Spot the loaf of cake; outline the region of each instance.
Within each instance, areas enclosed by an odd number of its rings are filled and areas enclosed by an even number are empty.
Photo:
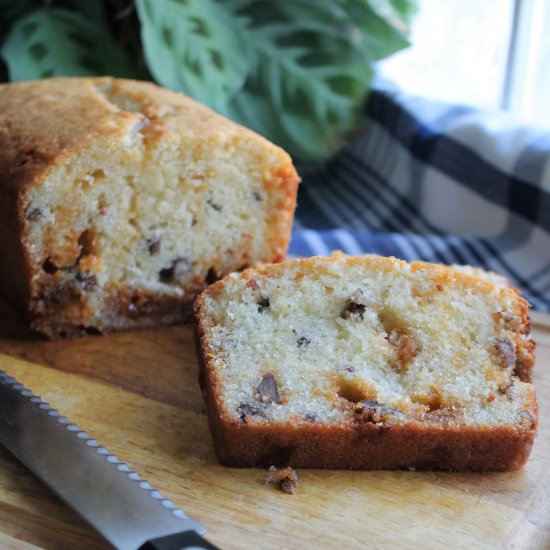
[[[288,154],[253,132],[235,124],[194,101],[150,83],[108,78],[56,78],[0,86],[0,293],[19,302],[31,319],[32,328],[52,338],[173,323],[192,318],[192,300],[201,289],[228,272],[239,270],[256,261],[276,262],[285,258],[294,210],[298,178]]]
[[[201,360],[201,382],[214,441],[220,462],[232,466],[260,466],[371,469],[438,469],[458,471],[501,471],[518,469],[527,461],[534,439],[538,420],[536,397],[531,381],[534,362],[534,343],[530,336],[527,302],[514,290],[480,277],[432,264],[373,256],[351,257],[342,255],[289,261],[276,265],[261,265],[225,277],[202,292],[195,302],[198,347]]]

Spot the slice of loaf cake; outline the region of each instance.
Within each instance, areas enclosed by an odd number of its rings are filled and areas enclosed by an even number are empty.
[[[534,360],[534,343],[529,334],[528,303],[510,288],[445,267],[374,256],[350,257],[340,255],[329,258],[312,258],[256,267],[228,276],[204,290],[195,303],[202,385],[217,453],[222,463],[234,466],[290,465],[294,467],[376,469],[514,470],[523,465],[529,456],[537,425],[537,404],[531,377]]]
[[[33,328],[51,337],[73,336],[79,333],[152,326],[181,321],[190,316],[192,302],[197,292],[224,274],[242,268],[255,261],[277,262],[284,259],[292,222],[298,178],[288,154],[254,133],[233,123],[192,100],[149,83],[108,78],[84,79],[59,79],[0,85],[0,291],[23,304],[31,318]]]

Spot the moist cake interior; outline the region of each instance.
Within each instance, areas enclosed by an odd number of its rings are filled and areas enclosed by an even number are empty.
[[[532,388],[519,368],[529,346],[516,293],[469,275],[453,275],[453,270],[437,270],[374,258],[340,263],[322,258],[284,264],[265,270],[230,276],[204,295],[203,313],[208,327],[209,358],[215,369],[216,387],[225,417],[248,423],[271,421],[342,423],[360,420],[397,424],[415,421],[480,426],[519,424],[531,425],[532,418],[523,408],[531,408]]]

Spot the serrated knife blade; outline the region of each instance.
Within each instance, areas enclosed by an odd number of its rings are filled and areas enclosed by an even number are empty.
[[[83,517],[118,550],[137,550],[216,549],[213,545],[201,537],[206,529],[197,521],[190,518],[123,462],[83,431],[0,368],[0,443]]]

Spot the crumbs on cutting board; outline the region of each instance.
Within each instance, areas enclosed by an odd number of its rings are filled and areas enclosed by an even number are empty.
[[[297,473],[293,468],[289,467],[278,469],[274,466],[270,466],[270,470],[271,474],[267,477],[266,484],[272,483],[276,485],[280,490],[287,494],[294,494],[299,484],[299,477]]]

